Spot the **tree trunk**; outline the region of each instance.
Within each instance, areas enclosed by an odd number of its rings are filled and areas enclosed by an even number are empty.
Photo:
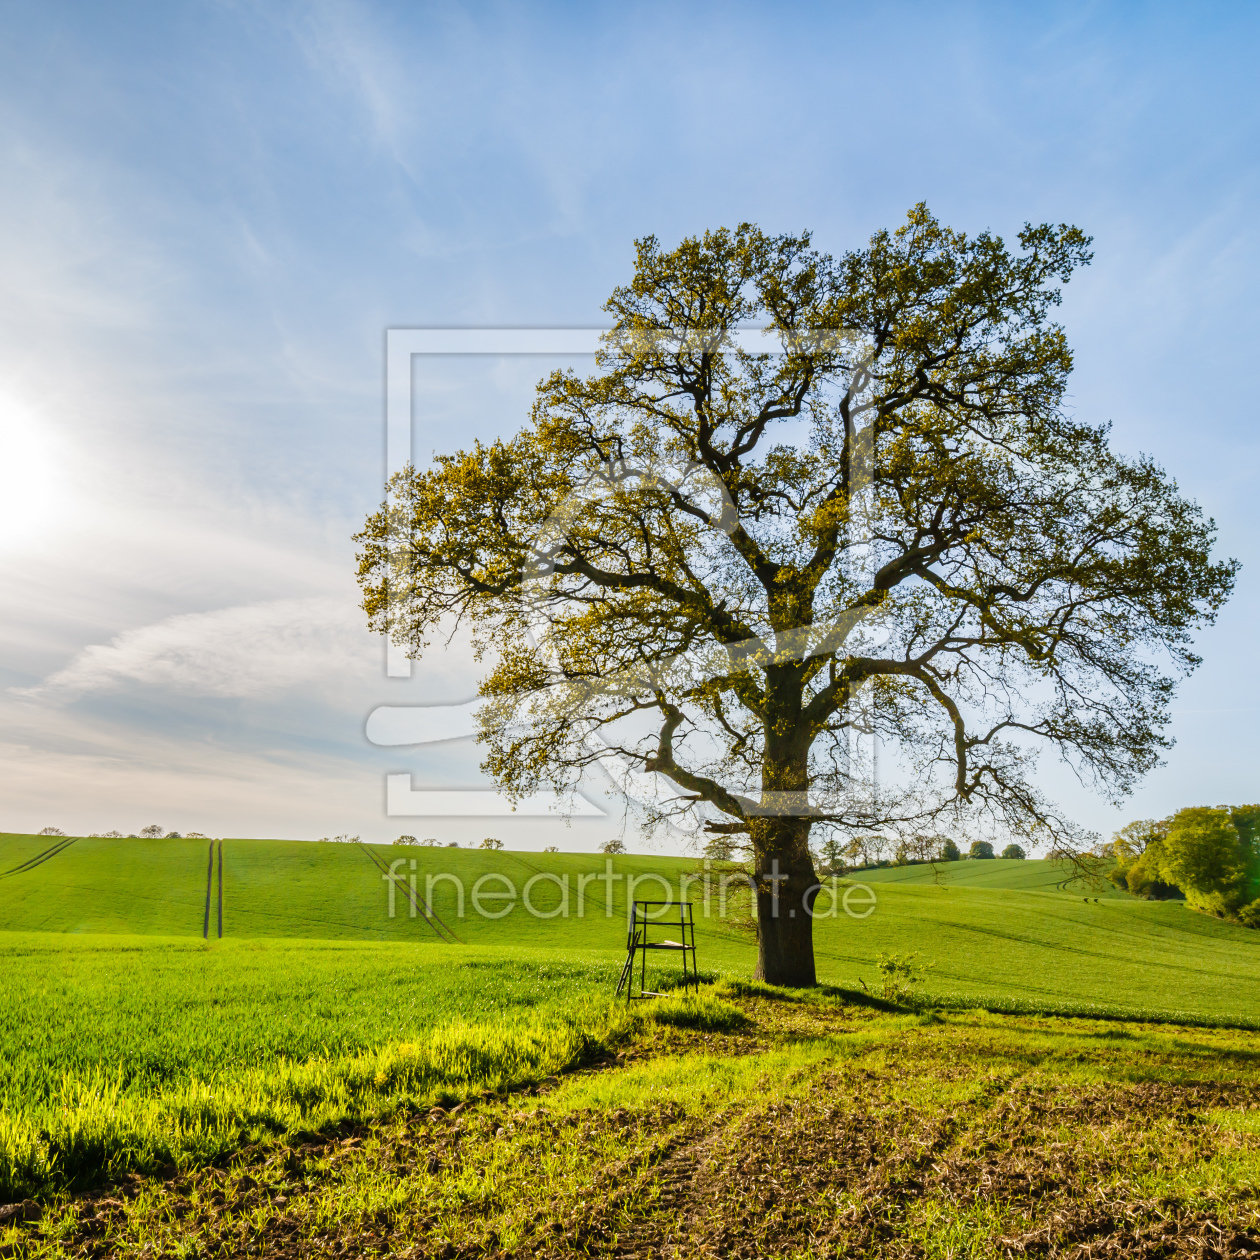
[[[755,857],[758,921],[758,960],[754,978],[772,984],[790,987],[809,987],[816,984],[811,911],[817,880],[808,847],[809,823],[796,817],[756,819],[750,828]]]

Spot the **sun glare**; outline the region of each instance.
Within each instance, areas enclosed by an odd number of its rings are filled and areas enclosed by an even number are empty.
[[[0,394],[0,551],[29,546],[47,533],[57,520],[66,497],[65,470],[59,469],[55,441],[41,426],[39,418],[28,408],[9,397]]]

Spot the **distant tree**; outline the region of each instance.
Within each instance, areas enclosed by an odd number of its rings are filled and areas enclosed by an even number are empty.
[[[558,853],[559,851],[558,846],[554,845],[547,845],[542,851],[545,853]]]
[[[979,840],[972,842],[970,847],[968,857],[974,859],[993,859],[995,856],[992,844],[988,841]]]
[[[167,839],[176,839],[183,838],[179,832],[175,831],[170,831],[172,832],[167,833],[165,837]]]
[[[447,842],[446,847],[452,847],[456,848],[460,847],[459,842],[455,841]]]
[[[164,828],[156,824],[151,824],[141,829],[139,836],[146,838],[160,838],[164,833]]]
[[[600,845],[600,852],[611,855],[625,854],[627,852],[625,844],[619,839],[614,838],[606,841]]]
[[[392,843],[394,846],[413,846],[418,844],[416,836],[403,834],[396,838]]]
[[[1230,814],[1244,851],[1246,868],[1245,886],[1247,901],[1260,896],[1260,804],[1230,807]]]
[[[951,862],[961,860],[962,855],[956,843],[951,838],[946,838],[940,850],[940,859],[943,861]]]
[[[1003,859],[1014,859],[1023,860],[1027,858],[1027,853],[1021,846],[1015,843],[1009,843],[1002,851],[1000,855]]]
[[[1160,839],[1150,839],[1140,855],[1118,863],[1109,876],[1113,883],[1135,896],[1153,900],[1163,900],[1180,897],[1180,891],[1166,874],[1164,841]]]
[[[1144,819],[1131,822],[1115,832],[1109,846],[1110,855],[1123,862],[1140,856],[1152,841],[1165,839],[1168,833],[1169,820]]]
[[[882,835],[859,832],[852,835],[844,846],[842,852],[844,860],[853,869],[862,869],[880,864],[883,855],[887,848],[887,841]]]
[[[839,839],[834,833],[828,833],[821,846],[821,856],[825,865],[829,871],[834,872],[842,870],[844,866],[844,848]]]
[[[1245,848],[1250,852],[1260,848],[1260,804],[1229,807],[1230,816]]]
[[[111,830],[103,833],[103,838],[123,838],[123,833],[117,830]],[[199,838],[205,838],[204,836]]]
[[[186,834],[186,838],[195,839],[210,839],[207,835],[198,831],[191,831]]]
[[[1163,842],[1163,875],[1166,881],[1178,887],[1192,906],[1222,916],[1233,914],[1246,900],[1247,854],[1228,808],[1184,808],[1172,816],[1167,837]]]
[[[704,849],[705,856],[713,860],[730,861],[735,858],[735,844],[730,836],[718,834],[710,837],[706,842]]]
[[[1103,856],[1114,861],[1114,865],[1107,875],[1111,882],[1121,889],[1144,899],[1164,900],[1180,896],[1179,890],[1166,879],[1164,869],[1164,842],[1168,835],[1170,820],[1141,819],[1130,822],[1114,833],[1111,842],[1104,847]]]
[[[43,828],[35,834],[41,835],[54,836],[64,836],[66,833],[60,828],[50,826]]]
[[[427,837],[420,840],[421,846],[428,847],[441,847],[440,842],[437,838]]]
[[[501,841],[492,837],[486,837],[481,843],[479,847],[483,849],[494,850],[500,850],[504,847]]]

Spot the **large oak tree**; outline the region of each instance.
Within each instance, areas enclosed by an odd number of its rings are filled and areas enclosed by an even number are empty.
[[[1052,312],[1070,272],[1089,261],[1089,239],[1072,226],[1026,226],[1014,251],[989,232],[970,237],[943,227],[920,205],[904,225],[837,259],[812,249],[809,234],[770,236],[748,223],[663,250],[655,238],[638,241],[633,280],[606,304],[613,321],[593,376],[557,372],[541,382],[530,423],[511,439],[437,455],[431,468],[404,470],[361,535],[360,576],[370,623],[419,655],[452,618],[467,623],[488,655],[481,729],[487,768],[508,793],[570,789],[598,761],[621,779],[663,785],[643,806],[653,818],[689,811],[711,831],[741,836],[751,847],[757,883],[760,977],[784,985],[813,984],[811,831],[931,833],[973,822],[1071,847],[1074,829],[1036,791],[1030,775],[1039,747],[1049,747],[1114,798],[1157,763],[1175,680],[1197,664],[1191,638],[1229,596],[1235,564],[1211,560],[1214,527],[1151,459],[1113,453],[1106,427],[1076,419],[1063,404],[1072,355]],[[871,778],[869,750],[875,737],[886,751],[882,786]]]

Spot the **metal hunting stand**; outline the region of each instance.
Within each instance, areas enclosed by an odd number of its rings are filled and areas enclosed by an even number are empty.
[[[694,930],[694,913],[692,903],[686,902],[678,903],[680,920],[663,920],[648,918],[648,907],[657,906],[670,907],[676,903],[661,901],[632,901],[627,945],[628,953],[617,987],[617,997],[625,990],[628,1002],[665,995],[660,993],[646,990],[646,969],[647,951],[668,950],[680,953],[683,967],[683,987],[699,987]],[[648,927],[679,928],[681,940],[648,941]],[[638,994],[633,994],[633,970],[638,952],[642,954],[640,989]],[[688,968],[688,954],[692,962]]]

